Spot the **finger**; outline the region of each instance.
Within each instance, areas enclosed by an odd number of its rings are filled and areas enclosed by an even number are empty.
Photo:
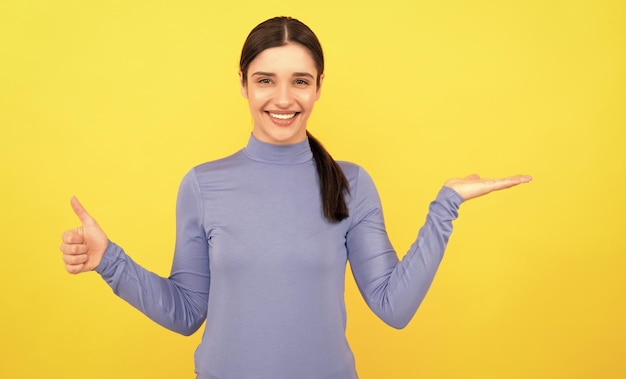
[[[80,227],[75,229],[69,230],[63,233],[61,237],[64,244],[82,244],[84,241],[83,232],[82,227]]]
[[[532,181],[533,180],[532,176],[528,175],[516,175],[518,176],[514,176],[522,183],[527,183]]]
[[[74,265],[70,264],[66,264],[65,267],[66,271],[71,274],[78,274],[84,271],[85,264],[78,264]]]
[[[532,177],[528,175],[517,175],[505,178],[504,179],[505,181],[514,185],[525,183],[532,181]]]
[[[72,255],[76,255],[87,254],[89,250],[88,246],[84,244],[65,244],[65,243],[61,245],[60,250],[64,253],[62,254]]]
[[[73,210],[78,217],[84,225],[86,224],[88,225],[96,223],[93,219],[75,196],[74,195],[71,199],[71,205]]]
[[[85,263],[89,260],[87,254],[75,255],[70,255],[64,254],[62,257],[63,261],[68,265],[80,265]]]
[[[495,190],[504,189],[509,188],[514,186],[532,181],[532,177],[527,175],[515,175],[517,176],[512,176],[500,179],[493,180],[493,186]]]
[[[477,174],[472,174],[467,176],[463,179],[470,180],[475,180],[480,179],[480,176]]]
[[[77,244],[79,245],[74,244],[70,244],[62,243],[60,246],[60,251],[65,255],[74,255],[85,254],[89,250],[88,249],[85,245]]]

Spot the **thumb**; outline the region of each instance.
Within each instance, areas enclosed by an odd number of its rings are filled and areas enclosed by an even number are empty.
[[[77,196],[73,196],[71,199],[71,205],[73,210],[78,217],[81,221],[83,225],[91,225],[96,224],[95,220],[92,218],[79,201],[76,197]]]

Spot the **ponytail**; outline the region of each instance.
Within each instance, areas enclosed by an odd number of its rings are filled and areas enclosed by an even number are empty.
[[[326,150],[320,142],[307,131],[307,134],[311,150],[316,163],[319,181],[321,198],[322,198],[324,216],[331,222],[339,222],[349,216],[348,208],[344,196],[344,191],[349,194],[349,188],[348,181],[340,167]]]

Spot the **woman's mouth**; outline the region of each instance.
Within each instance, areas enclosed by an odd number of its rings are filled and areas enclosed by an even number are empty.
[[[271,117],[280,120],[288,120],[294,118],[298,113],[299,112],[289,113],[276,113],[268,112]]]

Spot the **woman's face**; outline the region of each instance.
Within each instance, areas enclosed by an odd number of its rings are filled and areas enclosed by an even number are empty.
[[[321,77],[319,88],[316,84],[317,72],[315,63],[307,49],[299,44],[288,44],[284,46],[267,49],[261,52],[249,65],[246,85],[241,79],[241,94],[248,99],[250,111],[254,121],[253,134],[260,141],[278,145],[292,144],[304,141],[306,137],[306,123],[313,109],[314,104],[320,97]]]

